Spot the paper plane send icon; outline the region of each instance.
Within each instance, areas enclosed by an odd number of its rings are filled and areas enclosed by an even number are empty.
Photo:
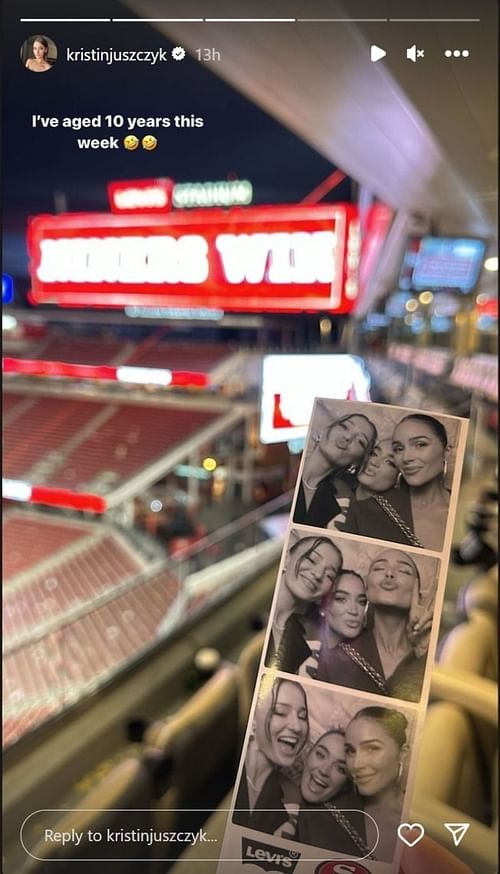
[[[470,823],[444,823],[445,828],[449,831],[452,836],[455,847],[458,847],[466,834],[470,827]]]
[[[387,55],[386,51],[380,47],[376,45],[371,45],[370,52],[370,60],[375,63]]]

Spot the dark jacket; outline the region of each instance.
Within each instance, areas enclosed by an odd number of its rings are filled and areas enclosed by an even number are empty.
[[[409,545],[412,541],[397,522],[393,521],[386,511],[378,504],[374,496],[361,501],[353,500],[350,505],[345,523],[338,526],[340,530],[353,534]],[[394,488],[383,494],[383,498],[389,502],[403,522],[412,532],[414,531],[409,490],[403,484],[401,488]]]
[[[335,476],[329,475],[321,480],[316,488],[308,509],[306,505],[304,488],[301,480],[295,506],[293,519],[296,523],[309,525],[317,527],[326,528],[331,520],[344,512],[337,499],[343,497],[353,498],[356,481],[353,477],[346,473]]]
[[[288,777],[276,770],[271,771],[256,801],[254,809],[250,810],[246,770],[244,766],[241,778],[234,809],[232,821],[237,824],[270,834],[274,833],[279,827],[289,821],[289,815],[285,807],[285,802],[299,805],[301,798],[299,789]]]
[[[356,833],[361,842],[366,843],[365,825],[362,800],[351,788],[336,796],[332,801],[339,812],[338,816],[324,805],[316,805],[303,802],[299,812],[297,831],[297,838],[299,842],[312,845],[354,858],[360,858],[366,854],[353,837]]]
[[[417,657],[411,653],[403,659],[390,677],[385,677],[372,629],[367,629],[351,642],[344,641],[333,649],[321,648],[316,679],[362,691],[374,693],[416,702],[420,701],[423,678],[425,670],[426,656]],[[356,655],[360,656],[360,662],[366,665],[366,670],[356,660]]]
[[[290,673],[297,673],[300,666],[311,654],[305,638],[305,629],[297,613],[292,613],[287,620],[277,649],[275,648],[273,638],[271,634],[265,664],[274,669]]]

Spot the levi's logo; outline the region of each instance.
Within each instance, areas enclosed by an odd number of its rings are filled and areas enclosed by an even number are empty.
[[[288,851],[283,848],[274,847],[269,845],[246,838],[242,838],[242,864],[252,864],[257,866],[268,872],[284,872],[284,874],[293,874],[296,866],[300,858],[300,854],[294,851]]]
[[[316,867],[314,874],[370,874],[370,871],[362,865],[356,862],[346,861],[325,861]]]

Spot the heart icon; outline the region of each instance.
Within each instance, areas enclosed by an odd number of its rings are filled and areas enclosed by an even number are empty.
[[[424,827],[419,823],[401,823],[399,826],[397,831],[399,839],[409,847],[413,847],[424,837]],[[410,830],[418,833],[411,838],[404,834]]]

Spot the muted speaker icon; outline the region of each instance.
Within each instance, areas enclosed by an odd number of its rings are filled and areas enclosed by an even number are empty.
[[[407,48],[406,53],[406,58],[410,60],[414,63],[420,58],[424,58],[424,50],[418,48],[415,44],[409,48]]]

